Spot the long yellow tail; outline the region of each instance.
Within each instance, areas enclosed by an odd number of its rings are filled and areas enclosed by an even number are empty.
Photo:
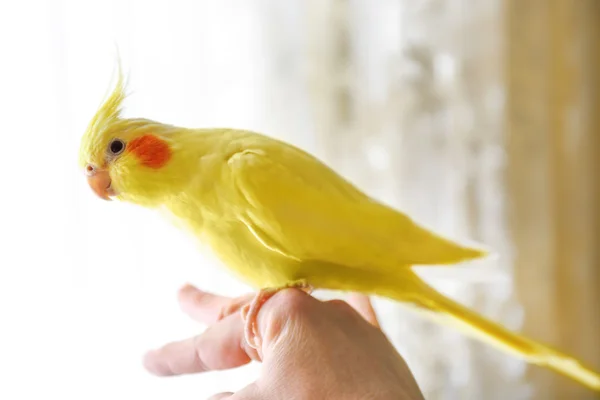
[[[407,293],[397,294],[389,293],[388,296],[404,302],[408,301],[432,313],[426,313],[443,323],[450,324],[472,336],[524,359],[529,363],[548,368],[568,377],[596,391],[600,391],[600,374],[585,366],[579,361],[550,347],[510,331],[498,324],[493,322],[446,297],[429,286],[423,283],[418,285],[418,289],[407,296]]]

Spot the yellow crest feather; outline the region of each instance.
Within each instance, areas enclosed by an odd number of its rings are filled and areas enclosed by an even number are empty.
[[[120,118],[123,102],[126,97],[125,90],[125,81],[121,65],[120,57],[117,56],[117,80],[110,94],[105,99],[91,120],[82,139],[80,148],[79,163],[82,167],[89,162],[99,164],[99,159],[103,154],[106,138],[105,132]]]

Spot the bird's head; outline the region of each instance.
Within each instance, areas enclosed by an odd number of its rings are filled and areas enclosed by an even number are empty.
[[[181,129],[144,119],[126,119],[121,117],[121,107],[125,96],[122,74],[112,92],[100,107],[90,122],[80,144],[79,163],[91,188],[101,199],[108,200],[114,198],[146,206],[156,206],[164,203],[167,197],[175,195],[181,190],[189,176],[181,173],[185,166],[180,153],[181,146],[177,145],[178,133]]]

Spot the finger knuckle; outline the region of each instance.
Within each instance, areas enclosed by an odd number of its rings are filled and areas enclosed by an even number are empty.
[[[216,320],[219,321],[238,311],[239,307],[237,305],[231,304],[228,304],[221,306]]]

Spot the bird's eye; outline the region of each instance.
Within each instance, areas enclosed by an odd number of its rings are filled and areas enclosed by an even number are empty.
[[[110,155],[115,156],[120,154],[124,151],[125,147],[125,143],[122,140],[118,139],[113,139],[109,145],[108,150]]]

